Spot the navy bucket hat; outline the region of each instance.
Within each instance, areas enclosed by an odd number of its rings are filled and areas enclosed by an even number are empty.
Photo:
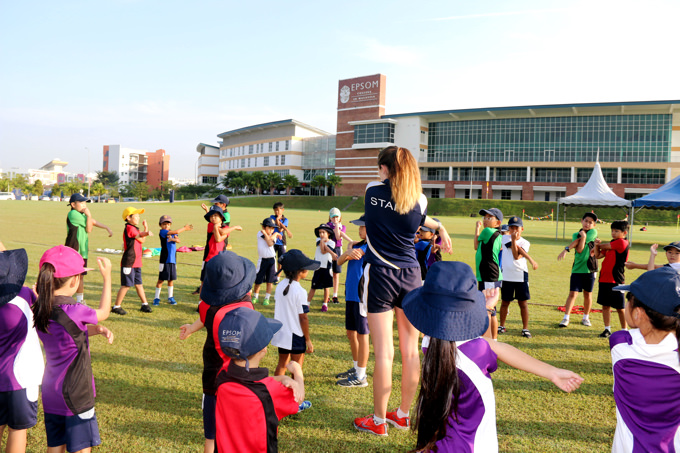
[[[220,347],[227,356],[246,361],[246,370],[249,371],[249,365],[248,358],[267,347],[273,336],[282,326],[281,321],[264,317],[260,312],[246,307],[238,307],[225,314],[219,325],[218,334],[218,339]]]
[[[633,282],[629,285],[614,286],[613,290],[620,291],[630,291],[635,297],[638,300],[651,309],[663,315],[680,318],[680,314],[676,312],[680,304],[680,272],[668,266],[664,266],[657,269],[645,272]]]
[[[7,304],[18,295],[22,288],[27,274],[28,266],[28,259],[27,252],[23,249],[18,249],[14,250],[8,250],[0,252],[0,306]]]
[[[223,305],[241,300],[251,289],[256,277],[256,271],[255,266],[251,261],[236,254],[230,251],[223,251],[205,263],[206,269],[203,285],[200,295],[201,300],[207,304],[213,306]]]
[[[220,207],[216,206],[212,206],[208,212],[204,215],[205,220],[209,222],[210,222],[210,219],[213,214],[218,213],[221,217],[223,222],[224,221],[225,221],[224,211]]]
[[[442,262],[434,263],[429,269],[423,286],[413,290],[406,295],[402,303],[404,313],[414,327],[421,332],[434,338],[450,341],[462,341],[476,338],[480,336],[487,330],[489,323],[486,307],[485,295],[477,289],[477,281],[470,266],[461,262]]]
[[[326,224],[322,224],[315,228],[314,232],[317,238],[318,236],[319,238],[319,232],[320,230],[324,230],[328,233],[329,239],[335,241],[335,237],[333,229]]]
[[[320,262],[309,258],[301,251],[297,249],[292,249],[281,256],[278,261],[281,266],[281,270],[288,272],[295,272],[299,270],[307,270],[314,271],[320,268]]]

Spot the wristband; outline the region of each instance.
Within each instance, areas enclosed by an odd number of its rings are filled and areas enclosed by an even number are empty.
[[[439,234],[439,232],[442,227],[442,223],[439,221],[437,221],[437,227],[435,232],[438,234]]]
[[[566,246],[564,250],[568,253],[570,252],[570,250],[569,246]]]

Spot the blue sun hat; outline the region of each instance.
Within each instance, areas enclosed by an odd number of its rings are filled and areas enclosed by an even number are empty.
[[[486,307],[485,295],[478,290],[477,281],[470,266],[461,262],[440,261],[435,263],[430,267],[422,287],[417,288],[408,293],[403,300],[402,305],[404,313],[414,327],[424,334],[438,339],[450,341],[460,341],[473,339],[479,337],[487,330],[489,323]]]
[[[24,284],[28,269],[28,258],[26,250],[22,249],[8,250],[0,252],[0,307],[8,303],[18,295]]]
[[[220,207],[216,206],[212,206],[208,212],[204,215],[205,220],[209,222],[210,222],[210,219],[213,214],[218,213],[221,217],[223,222],[224,221],[225,221],[224,211]]]
[[[680,305],[680,272],[668,266],[664,266],[644,273],[629,285],[614,286],[613,290],[620,291],[628,291],[632,292],[635,298],[651,309],[663,315],[680,318],[680,314],[676,311]]]
[[[209,260],[206,264],[204,280],[200,295],[201,300],[207,304],[213,306],[224,305],[228,303],[240,301],[251,289],[255,281],[256,273],[255,265],[249,260],[230,251],[224,251]]]
[[[219,324],[218,333],[219,346],[226,355],[232,358],[246,361],[245,371],[249,371],[249,365],[248,358],[267,347],[275,333],[282,327],[282,323],[275,319],[266,318],[258,311],[245,307],[239,307],[227,312]]]

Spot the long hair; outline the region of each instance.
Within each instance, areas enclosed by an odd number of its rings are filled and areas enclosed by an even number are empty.
[[[400,214],[405,214],[411,211],[417,203],[422,191],[420,174],[416,160],[408,149],[394,146],[390,146],[382,150],[378,157],[378,166],[383,165],[388,169],[388,176],[393,200],[395,201],[395,210]]]
[[[460,391],[460,381],[456,364],[457,347],[455,342],[431,338],[429,346],[423,362],[421,386],[415,409],[415,419],[411,429],[417,432],[417,442],[416,447],[413,451],[428,451],[433,449],[437,441],[441,440],[445,435],[450,415],[457,421],[457,415]]]
[[[648,317],[653,328],[663,332],[674,332],[678,341],[679,349],[678,347],[679,358],[680,360],[680,318],[675,316],[670,316],[664,315],[650,308],[640,301],[633,295],[631,294],[630,300],[634,309],[638,307],[643,309]],[[675,312],[678,313],[678,307],[676,307]]]
[[[292,272],[284,270],[285,278],[289,279],[288,280],[288,284],[284,290],[282,295],[286,296],[288,294],[290,287],[291,284],[298,276],[303,270],[301,268],[300,270],[292,271]]]
[[[55,270],[52,264],[48,263],[44,263],[40,270],[36,286],[36,291],[38,294],[37,302],[32,306],[32,310],[34,317],[34,326],[39,332],[48,333],[48,327],[52,312],[52,306],[54,298],[54,291],[64,286],[72,277],[66,277],[58,278],[54,277]]]

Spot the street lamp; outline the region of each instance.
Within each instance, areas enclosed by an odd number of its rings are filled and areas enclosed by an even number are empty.
[[[88,193],[87,197],[90,198],[91,179],[90,178],[90,155],[89,148],[87,147],[84,148],[86,149],[88,156],[88,168],[86,177],[88,181]]]
[[[473,145],[473,150],[467,152],[470,154],[471,163],[470,180],[469,199],[472,199],[473,181],[474,160],[474,159],[476,152],[476,145],[477,144]]]

